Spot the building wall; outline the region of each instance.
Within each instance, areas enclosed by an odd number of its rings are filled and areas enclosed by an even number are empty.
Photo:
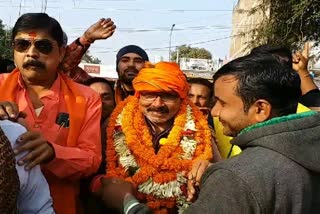
[[[91,76],[96,77],[100,77],[105,78],[109,80],[116,80],[118,79],[118,75],[116,71],[116,66],[114,65],[93,64],[88,63],[80,63],[79,66],[81,68],[85,71]]]
[[[232,21],[232,28],[230,54],[230,58],[231,60],[238,57],[242,56],[248,53],[250,50],[247,49],[248,42],[252,39],[252,34],[249,32],[253,29],[263,20],[266,15],[267,17],[270,11],[264,11],[264,14],[260,11],[250,15],[246,12],[240,12],[243,11],[249,11],[253,8],[259,5],[262,0],[238,0],[237,5],[234,7]],[[241,33],[245,33],[245,35],[237,35]]]

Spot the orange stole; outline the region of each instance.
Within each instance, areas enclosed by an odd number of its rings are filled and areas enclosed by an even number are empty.
[[[79,194],[80,189],[79,185],[80,185],[78,181],[71,181],[60,179],[53,175],[49,172],[44,169],[43,172],[49,184],[50,190],[51,195],[53,199],[54,210],[55,210],[57,214],[81,214],[83,213],[83,209],[80,203]]]
[[[75,83],[66,76],[60,73],[61,77],[61,87],[69,114],[70,125],[69,136],[68,134],[67,145],[69,147],[75,147],[77,144],[78,137],[80,133],[84,118],[86,114],[86,101],[82,94],[78,89]],[[43,171],[49,184],[51,193],[54,203],[54,208],[58,214],[71,214],[76,213],[77,201],[77,197],[79,190],[79,186],[78,182],[72,182],[57,178],[49,172]],[[20,73],[17,67],[7,78],[0,86],[0,101],[9,101],[16,102],[16,93],[18,89],[18,82]]]

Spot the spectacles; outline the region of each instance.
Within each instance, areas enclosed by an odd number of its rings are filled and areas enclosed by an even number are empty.
[[[139,97],[145,101],[150,102],[150,103],[155,101],[159,96],[163,102],[168,103],[172,103],[176,102],[179,97],[180,96],[174,95],[176,94],[164,93],[141,93]]]
[[[48,55],[53,49],[53,44],[50,40],[46,39],[33,40],[23,39],[15,39],[12,44],[14,49],[19,52],[24,52],[28,50],[32,44],[34,45],[37,50],[43,54]]]

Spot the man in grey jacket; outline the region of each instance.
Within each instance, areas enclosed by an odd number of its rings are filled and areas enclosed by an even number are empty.
[[[221,68],[214,76],[214,87],[216,103],[211,112],[213,116],[218,116],[224,127],[224,134],[235,137],[230,143],[240,146],[243,150],[241,154],[225,161],[214,164],[202,175],[199,198],[188,208],[187,213],[320,213],[320,115],[315,112],[307,112],[294,115],[300,94],[300,79],[291,69],[280,64],[277,59],[269,55],[252,54],[232,61]]]

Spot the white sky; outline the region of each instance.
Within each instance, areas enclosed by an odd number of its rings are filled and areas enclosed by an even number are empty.
[[[123,46],[131,44],[139,45],[146,50],[152,62],[156,57],[163,56],[164,61],[168,59],[169,41],[170,30],[173,23],[175,25],[172,35],[172,51],[177,46],[184,44],[189,44],[193,47],[202,47],[208,49],[215,57],[225,58],[229,52],[230,40],[232,21],[232,10],[237,1],[235,0],[226,0],[222,1],[214,0],[105,0],[7,0],[0,0],[0,18],[5,25],[12,27],[20,14],[28,12],[45,12],[58,20],[67,34],[70,42],[78,37],[92,24],[102,17],[108,18],[112,18],[117,26],[117,30],[111,39],[103,41],[96,41],[94,45],[89,49],[92,55],[99,58],[105,64],[110,65],[114,65],[116,52]]]

